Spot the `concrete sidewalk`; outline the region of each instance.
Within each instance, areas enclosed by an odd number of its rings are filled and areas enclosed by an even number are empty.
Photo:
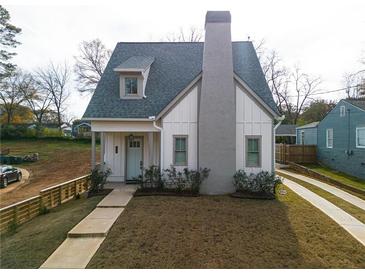
[[[344,200],[361,209],[365,210],[365,200],[362,199],[349,193],[338,188],[322,182],[318,180],[299,174],[291,172],[286,170],[281,169],[277,171],[303,181],[318,187]]]
[[[125,207],[132,197],[137,187],[136,185],[116,184],[106,186],[109,187],[113,187],[113,191],[106,196],[97,206],[94,210],[79,223],[68,233],[68,237],[57,249],[43,264],[40,268],[85,268],[105,238],[114,223],[123,211]]]
[[[343,228],[347,231],[356,239],[365,246],[365,225],[352,216],[320,196],[312,192],[306,188],[288,179],[284,178],[283,183],[292,190],[300,196],[306,200],[326,214]]]

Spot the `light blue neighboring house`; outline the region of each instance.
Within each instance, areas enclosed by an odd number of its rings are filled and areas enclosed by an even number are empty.
[[[317,127],[318,134],[317,141],[317,154],[319,162],[336,170],[338,170],[357,177],[365,179],[365,99],[344,99],[339,102],[334,109],[327,114],[325,118],[321,121]]]
[[[319,122],[313,122],[296,128],[296,144],[311,145],[317,145],[317,130]]]

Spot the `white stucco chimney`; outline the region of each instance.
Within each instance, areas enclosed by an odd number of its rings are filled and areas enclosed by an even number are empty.
[[[212,170],[207,180],[202,183],[201,192],[205,194],[221,194],[233,192],[234,188],[232,179],[236,168],[236,114],[235,95],[233,75],[233,63],[231,33],[231,15],[229,11],[208,11],[206,15],[205,26],[205,36],[202,71],[202,81],[199,110],[199,167],[206,167]]]

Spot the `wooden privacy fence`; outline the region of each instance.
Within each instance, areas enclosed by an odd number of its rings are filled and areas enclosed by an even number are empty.
[[[296,145],[280,144],[276,144],[275,150],[276,162],[284,164],[287,164],[288,162],[301,163],[315,163],[317,162],[317,158],[316,145]]]
[[[18,225],[30,220],[40,214],[41,210],[45,208],[50,209],[68,201],[77,195],[83,193],[88,190],[90,183],[90,174],[41,190],[39,195],[33,197],[0,209],[0,233],[6,231],[11,223],[17,224]]]

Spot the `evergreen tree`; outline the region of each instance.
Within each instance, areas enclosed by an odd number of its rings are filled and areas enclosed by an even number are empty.
[[[6,77],[10,74],[15,71],[15,64],[10,63],[10,60],[16,53],[8,50],[10,50],[20,44],[20,42],[16,40],[16,35],[20,33],[21,29],[9,23],[10,19],[10,15],[8,11],[4,7],[0,5],[0,46],[1,44],[0,51],[0,80]]]

